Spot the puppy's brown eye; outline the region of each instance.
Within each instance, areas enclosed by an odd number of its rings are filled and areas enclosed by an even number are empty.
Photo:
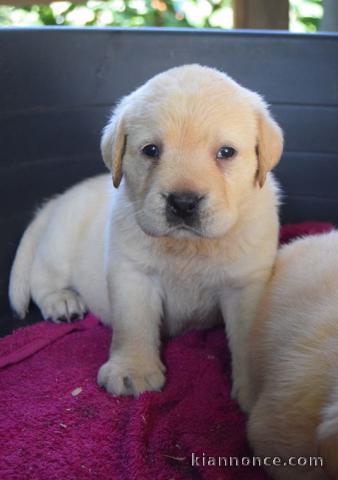
[[[234,148],[227,146],[222,146],[217,153],[217,159],[228,159],[232,157],[236,154],[236,150]]]
[[[157,158],[160,156],[160,152],[158,147],[154,144],[146,144],[142,149],[142,153],[148,157],[153,158]]]

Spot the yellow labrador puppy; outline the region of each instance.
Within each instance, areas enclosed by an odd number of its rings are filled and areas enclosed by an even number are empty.
[[[283,457],[283,462],[296,464],[296,457],[305,457],[300,462],[300,466],[277,466],[269,470],[273,478],[281,480],[301,480],[338,479],[338,231],[327,234],[300,239],[281,249],[276,264],[274,275],[264,297],[251,334],[251,373],[253,381],[252,392],[254,403],[249,422],[249,437],[257,455]],[[323,456],[323,469],[320,461],[316,462],[309,457]]]
[[[38,213],[24,235],[17,253],[10,278],[10,299],[13,309],[22,317],[26,314],[30,296],[40,308],[44,317],[56,321],[61,318],[69,319],[90,309],[115,330],[109,360],[99,370],[98,382],[114,394],[138,394],[146,390],[160,390],[164,383],[164,367],[160,359],[160,330],[172,336],[189,327],[204,328],[213,324],[220,310],[224,317],[233,357],[234,394],[246,409],[246,372],[245,347],[248,328],[275,260],[278,233],[277,188],[269,171],[278,163],[282,150],[282,133],[260,96],[240,86],[225,74],[207,67],[189,65],[172,69],[156,76],[121,101],[104,131],[102,141],[103,159],[112,173],[114,186],[119,190],[112,191],[109,174],[85,181],[48,202]]]

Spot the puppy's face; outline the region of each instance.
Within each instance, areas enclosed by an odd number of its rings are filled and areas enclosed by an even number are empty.
[[[241,87],[227,76],[209,68],[193,65],[173,69],[155,77],[122,101],[105,130],[102,142],[103,158],[113,172],[114,183],[117,187],[123,174],[129,196],[134,206],[137,221],[144,232],[152,236],[191,237],[217,237],[223,235],[237,222],[243,207],[247,205],[254,192],[263,185],[267,171],[278,161],[282,147],[282,136],[279,128],[269,115],[260,97]]]

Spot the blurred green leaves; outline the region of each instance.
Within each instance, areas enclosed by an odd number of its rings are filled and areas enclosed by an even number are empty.
[[[193,27],[223,28],[228,29],[233,27],[232,0],[89,0],[83,3],[76,4],[66,1],[54,2],[49,5],[35,5],[27,7],[0,6],[0,25],[26,26],[41,25],[86,26],[140,26]],[[322,15],[322,0],[290,0],[290,31],[316,31],[319,26],[320,19]]]
[[[303,32],[315,32],[319,29],[320,25],[320,21],[323,15],[323,11],[322,0],[289,0],[290,4],[290,30],[294,31]]]
[[[231,0],[186,0],[182,1],[162,0],[90,0],[80,4],[73,4],[67,1],[54,2],[49,5],[35,5],[28,7],[14,7],[6,6],[0,7],[0,25],[54,25],[95,26],[143,26],[192,27],[211,27],[232,28],[232,15]]]

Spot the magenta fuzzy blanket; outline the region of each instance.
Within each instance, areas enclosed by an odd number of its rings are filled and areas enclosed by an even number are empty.
[[[45,322],[20,329],[0,341],[0,480],[84,480],[88,479],[109,480],[175,480],[192,479],[257,480],[266,478],[263,469],[249,465],[252,454],[246,440],[246,419],[230,396],[230,360],[223,327],[203,332],[191,331],[167,342],[163,347],[163,359],[167,369],[167,382],[161,393],[145,393],[136,399],[111,396],[96,385],[97,370],[107,358],[111,334],[94,316],[88,315],[84,320],[73,324],[57,325]],[[282,230],[282,240],[287,240],[297,235],[327,231],[331,225],[310,223],[286,227]]]

